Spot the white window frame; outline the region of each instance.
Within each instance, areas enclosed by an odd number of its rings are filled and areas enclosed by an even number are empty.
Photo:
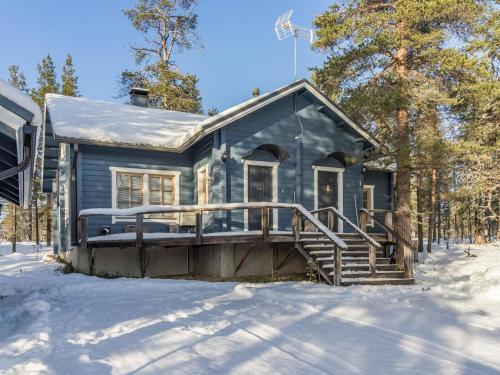
[[[367,189],[369,190],[371,205],[372,203],[372,207],[363,207],[369,209],[374,209],[374,193],[375,185],[363,185],[363,198],[364,198],[364,190]],[[368,219],[365,226],[374,228],[374,223],[373,219],[369,218]],[[363,203],[364,203],[364,199],[363,199]]]
[[[244,160],[243,164],[244,168],[244,202],[248,204],[248,189],[249,185],[248,180],[248,166],[263,166],[272,168],[272,202],[277,204],[278,200],[278,168],[280,163],[279,161],[273,162],[266,161]],[[273,209],[273,225],[272,230],[278,230],[278,209]],[[248,231],[249,218],[248,215],[248,209],[244,209],[244,231]]]
[[[319,199],[318,194],[318,172],[321,171],[330,172],[334,172],[338,173],[337,184],[337,208],[340,213],[343,214],[343,208],[344,204],[343,199],[343,174],[345,170],[344,168],[333,167],[319,166],[313,166],[314,174],[314,210],[318,209],[318,203]],[[343,233],[343,221],[338,218],[338,232]]]
[[[181,172],[179,171],[158,170],[120,167],[112,167],[108,167],[112,175],[112,208],[117,208],[116,174],[119,173],[126,173],[143,174],[143,205],[149,205],[149,175],[157,175],[174,177],[174,189],[175,203],[179,205],[180,199],[180,178]],[[145,218],[144,221],[147,222],[172,223],[178,223],[180,215],[176,214],[175,219],[169,218],[156,218],[152,219]],[[126,223],[135,222],[135,217],[122,217],[112,216],[112,224],[119,223]]]
[[[210,165],[206,164],[197,169],[197,203],[200,204],[200,174],[204,169],[206,172],[206,179],[205,186],[207,198],[206,200],[206,204],[209,204],[209,166]]]

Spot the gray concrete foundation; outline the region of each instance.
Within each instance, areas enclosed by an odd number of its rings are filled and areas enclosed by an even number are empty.
[[[62,259],[73,266],[75,271],[105,277],[141,277],[141,264],[146,264],[145,277],[182,277],[236,279],[240,277],[300,274],[306,273],[306,261],[294,247],[293,243],[283,242],[267,243],[241,243],[179,246],[173,247],[158,246],[145,248],[143,252],[144,262],[141,263],[141,251],[136,247],[121,248],[117,247],[86,249],[76,247],[60,254]],[[89,264],[93,264],[91,271]]]

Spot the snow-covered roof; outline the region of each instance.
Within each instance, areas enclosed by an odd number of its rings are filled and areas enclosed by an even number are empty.
[[[372,160],[368,161],[364,163],[364,166],[369,169],[374,170],[387,171],[391,172],[395,172],[397,168],[397,164],[394,162],[390,160],[384,159],[386,158],[380,158],[382,159]]]
[[[42,114],[38,105],[24,92],[15,87],[11,86],[7,81],[0,79],[0,95],[5,97],[19,106],[30,112],[33,116],[33,118],[30,125],[37,126],[41,126],[42,122]],[[21,126],[25,124],[24,120],[3,108],[0,112],[0,121],[16,130]]]
[[[31,185],[33,166],[36,150],[37,130],[42,124],[42,113],[38,105],[24,92],[12,86],[5,81],[0,79],[0,140],[2,144],[0,152],[1,167],[0,171],[10,176],[4,178],[0,187],[0,196],[12,202],[27,208],[31,195]],[[30,155],[26,155],[25,150],[29,147]]]
[[[316,88],[306,80],[301,80],[246,101],[223,111],[214,116],[210,116],[142,107],[52,94],[46,96],[46,105],[55,139],[59,141],[118,145],[145,148],[156,148],[171,151],[181,152],[205,135],[300,89],[308,90],[340,118],[375,146],[379,145],[370,135],[351,120]]]
[[[71,97],[55,94],[46,94],[46,107],[48,111],[53,133],[57,140],[70,140],[82,142],[112,144],[172,149],[176,149],[187,134],[191,133],[208,116],[204,115],[148,108],[138,106],[100,101],[77,97]]]

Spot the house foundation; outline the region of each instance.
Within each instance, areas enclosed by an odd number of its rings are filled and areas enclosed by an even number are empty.
[[[67,251],[60,253],[60,257],[66,262],[72,265],[77,272],[104,277],[139,277],[143,276],[155,278],[168,277],[185,277],[205,279],[210,278],[218,278],[226,280],[237,279],[241,277],[286,275],[295,274],[305,274],[307,270],[307,263],[294,246],[294,242],[259,242],[257,243],[232,243],[197,245],[184,245],[172,247],[160,246],[153,246],[142,249],[135,247],[111,247],[87,248],[75,247]]]

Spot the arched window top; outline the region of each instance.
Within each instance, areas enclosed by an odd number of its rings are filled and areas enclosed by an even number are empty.
[[[278,145],[272,144],[264,144],[257,147],[253,150],[247,154],[242,157],[242,159],[250,160],[267,161],[276,161],[281,162],[287,159],[289,156],[288,152],[282,147]]]
[[[325,157],[317,160],[312,164],[316,166],[321,166],[336,167],[345,168],[354,164],[351,159],[350,155],[343,152],[337,151],[338,152],[333,152],[329,154]]]

